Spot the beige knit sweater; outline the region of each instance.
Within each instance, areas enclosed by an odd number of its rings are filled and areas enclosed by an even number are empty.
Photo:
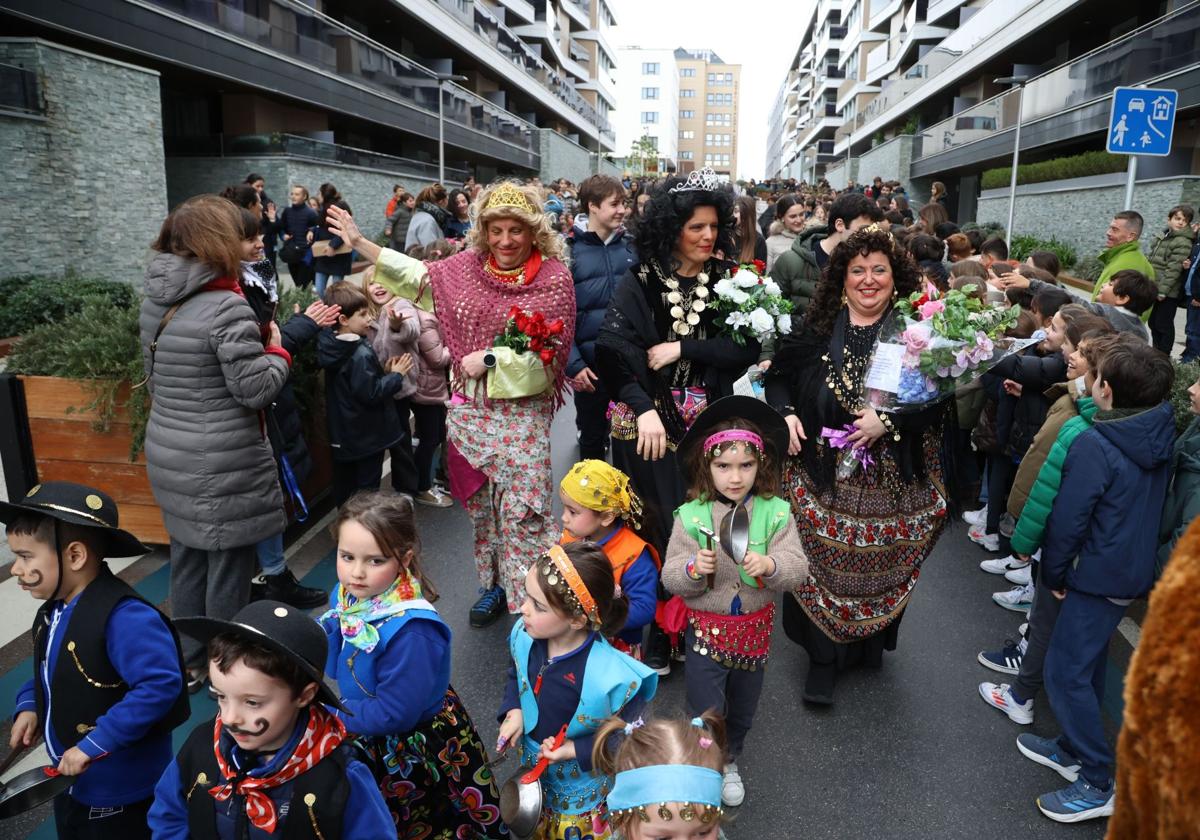
[[[742,614],[749,614],[761,609],[773,599],[776,592],[790,591],[805,582],[808,576],[808,565],[793,518],[788,516],[785,526],[776,533],[767,551],[752,545],[749,550],[767,554],[776,562],[775,576],[763,579],[764,586],[760,589],[744,584],[732,559],[718,545],[714,546],[717,556],[714,588],[708,591],[706,575],[697,581],[687,576],[686,565],[695,558],[700,546],[684,529],[682,524],[676,516],[662,571],[662,582],[667,590],[682,597],[690,609],[728,616],[733,598],[740,595]],[[715,531],[730,509],[729,505],[718,501],[713,503],[712,518]],[[754,502],[752,498],[746,508],[752,512]]]

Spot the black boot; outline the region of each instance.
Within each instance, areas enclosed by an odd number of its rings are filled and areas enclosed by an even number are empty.
[[[276,575],[263,575],[264,584],[262,599],[279,601],[301,609],[312,609],[328,605],[329,594],[323,590],[301,585],[289,568]]]
[[[655,671],[659,675],[665,677],[671,673],[671,643],[666,633],[659,627],[657,623],[652,621],[649,628],[643,659],[643,664]]]
[[[834,700],[834,688],[836,677],[836,667],[835,663],[821,664],[811,661],[802,696],[805,702],[818,705],[832,705]]]

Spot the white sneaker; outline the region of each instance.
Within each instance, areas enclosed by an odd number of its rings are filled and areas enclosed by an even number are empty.
[[[999,548],[999,543],[998,534],[989,534],[985,532],[983,525],[971,527],[968,532],[969,539],[982,547],[986,550],[992,552],[998,552]]]
[[[1032,575],[1031,563],[1026,565],[1004,572],[1005,579],[1014,584],[1024,586],[1032,583]]]
[[[982,508],[974,511],[964,511],[961,518],[970,526],[974,526],[981,527],[985,524],[987,515],[987,508],[986,505]]]
[[[995,574],[1002,575],[1014,570],[1027,567],[1029,564],[1020,560],[1011,554],[1002,558],[996,558],[983,561],[979,564],[981,569],[990,574]]]
[[[1028,613],[1031,606],[1034,590],[1033,584],[1022,586],[1016,586],[1007,591],[993,593],[992,598],[995,603],[1003,608],[1015,611]]]
[[[722,787],[722,804],[726,807],[734,807],[739,806],[743,803],[745,796],[745,788],[740,776],[736,763],[725,764]]]
[[[996,709],[1005,713],[1013,722],[1024,725],[1032,724],[1034,718],[1032,698],[1020,704],[1016,702],[1011,693],[1010,684],[997,684],[989,682],[979,683],[979,692],[983,700],[989,705]]]

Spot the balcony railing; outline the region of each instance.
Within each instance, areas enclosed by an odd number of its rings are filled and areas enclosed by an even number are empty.
[[[438,177],[438,167],[436,163],[404,158],[284,133],[239,135],[212,135],[197,137],[164,137],[164,151],[171,156],[215,156],[226,157],[285,156],[387,171],[393,173],[413,173],[434,182]],[[447,181],[464,182],[470,173],[466,170],[445,167]]]
[[[37,74],[29,69],[7,64],[0,64],[0,110],[28,114],[41,114],[45,110],[41,98]]]
[[[1021,119],[1023,124],[1067,111],[1089,102],[1109,96],[1114,87],[1138,85],[1200,62],[1200,17],[1192,6],[1166,16],[1031,80],[1024,89]],[[923,131],[922,157],[933,155],[1015,127],[1018,116],[1018,91],[1014,89],[973,106]]]
[[[201,4],[187,0],[149,0],[177,17],[215,28],[232,37],[255,44],[334,75],[353,80],[398,101],[435,114],[438,108],[438,85],[436,73],[307,6],[291,0],[260,0],[249,13],[238,0],[210,0]],[[527,152],[538,152],[533,125],[466,89],[449,83],[442,84],[446,121],[489,135]]]
[[[474,31],[524,72],[534,78],[575,111],[600,130],[603,135],[612,126],[578,91],[573,84],[555,70],[517,35],[500,21],[497,16],[480,4],[476,4]]]

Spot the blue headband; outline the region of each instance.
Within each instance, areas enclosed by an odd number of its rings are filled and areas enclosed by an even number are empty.
[[[722,774],[716,770],[689,765],[653,765],[616,773],[614,787],[606,799],[609,809],[613,811],[629,810],[650,804],[671,802],[692,803],[719,808],[721,803]]]

